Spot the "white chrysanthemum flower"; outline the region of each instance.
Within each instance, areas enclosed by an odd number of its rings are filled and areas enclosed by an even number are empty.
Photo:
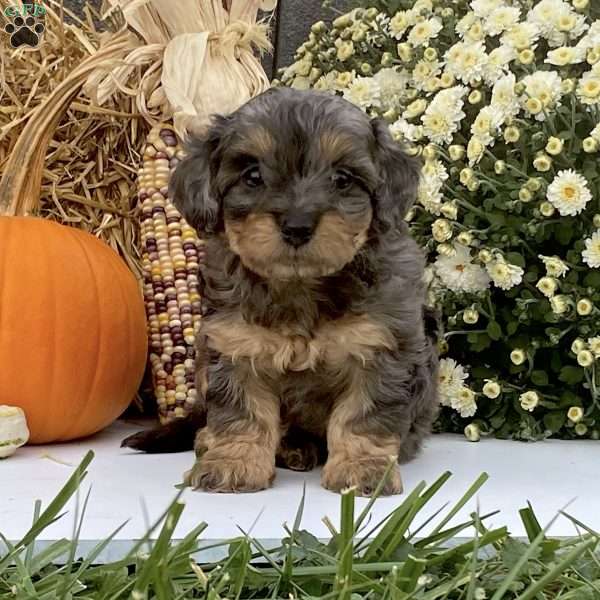
[[[462,418],[466,418],[474,416],[477,410],[477,406],[474,392],[466,386],[462,386],[455,395],[451,398],[451,407],[458,412]]]
[[[492,104],[481,109],[478,115],[473,122],[471,128],[471,132],[483,145],[490,145],[498,134],[500,126],[504,123],[504,113],[498,108]]]
[[[483,77],[487,63],[489,59],[483,42],[479,41],[475,42],[469,42],[463,41],[457,43],[448,50],[444,56],[446,63],[446,70],[457,79],[468,84],[472,84],[480,81]]]
[[[400,118],[390,125],[390,132],[393,138],[398,141],[404,141],[415,142],[420,140],[423,136],[423,127],[420,125],[416,125],[409,123],[403,118]]]
[[[484,80],[489,85],[493,85],[498,82],[498,80],[510,74],[510,63],[516,58],[517,54],[516,50],[512,47],[507,45],[502,45],[489,52],[488,59],[484,67]]]
[[[543,121],[546,119],[546,113],[543,111],[547,111],[558,106],[561,96],[561,85],[562,81],[558,73],[551,71],[536,71],[536,72],[523,78],[522,82],[525,86],[525,92],[520,99],[523,106],[527,108],[531,99],[536,99],[544,110],[539,111],[535,116],[536,120]]]
[[[579,48],[585,51],[598,47],[600,47],[600,19],[596,19],[590,26],[585,36],[580,39],[577,44],[577,48]]]
[[[539,402],[539,395],[534,391],[527,391],[519,396],[519,400],[522,408],[527,411],[531,412],[538,406]]]
[[[589,189],[587,179],[572,169],[559,171],[548,187],[547,192],[547,200],[557,209],[561,216],[571,216],[579,214],[593,197]]]
[[[314,89],[334,93],[339,89],[337,82],[338,72],[336,71],[331,71],[321,76],[314,84]]]
[[[452,400],[463,386],[468,376],[463,366],[457,363],[454,359],[448,358],[443,358],[439,361],[438,380],[438,391],[440,402],[443,406],[451,406]]]
[[[464,96],[468,89],[463,86],[455,86],[444,90],[437,93],[421,118],[423,125],[424,134],[433,142],[439,144],[450,144],[454,133],[459,130],[460,121],[466,116],[462,109],[464,104]]]
[[[400,104],[405,93],[410,78],[406,71],[399,71],[394,68],[383,68],[376,73],[373,78],[378,85],[380,94],[381,105],[387,108]]]
[[[584,73],[579,82],[576,91],[577,96],[583,104],[594,105],[600,103],[600,73],[596,73],[592,71]]]
[[[497,257],[487,264],[486,267],[487,272],[491,278],[494,285],[504,290],[508,290],[515,286],[520,284],[522,280],[524,272],[522,268],[507,262],[502,257]]]
[[[421,60],[416,63],[412,73],[412,81],[415,88],[422,91],[430,81],[441,73],[442,64],[438,61],[431,61]]]
[[[474,24],[478,23],[482,23],[475,13],[470,11],[463,16],[457,23],[455,27],[455,30],[460,37],[464,37]]]
[[[434,17],[416,23],[412,28],[408,35],[407,40],[413,47],[426,46],[428,45],[430,40],[436,37],[443,27],[443,25],[439,18]]]
[[[588,26],[584,15],[579,14],[573,10],[572,6],[563,0],[542,0],[534,6],[527,16],[527,21],[536,24],[540,29],[542,36],[546,38],[551,47],[555,47],[563,45],[570,39],[577,39],[585,32]]]
[[[538,255],[538,258],[543,262],[546,269],[547,275],[553,277],[563,277],[567,273],[569,269],[568,265],[561,260],[558,256],[550,256]]]
[[[417,15],[414,10],[407,10],[405,11],[399,11],[392,17],[387,25],[387,28],[390,36],[398,40],[402,38],[407,29],[411,26],[415,24]]]
[[[548,52],[547,56],[544,62],[550,64],[558,66],[565,66],[571,64],[576,64],[585,60],[586,56],[585,49],[575,47],[563,46]]]
[[[470,4],[472,10],[475,15],[484,19],[489,17],[490,13],[504,5],[504,0],[472,0]]]
[[[502,44],[513,48],[518,51],[526,49],[530,49],[534,50],[536,48],[536,44],[541,34],[540,29],[537,24],[529,22],[521,22],[505,32],[501,37]]]
[[[487,34],[492,36],[496,36],[518,24],[520,16],[520,11],[519,7],[501,6],[491,12],[488,16],[483,19],[484,29]]]
[[[373,106],[378,108],[381,104],[379,83],[372,77],[363,77],[357,76],[343,92],[343,97],[347,100],[358,106],[363,109]]]
[[[600,123],[598,123],[592,130],[590,133],[590,137],[594,139],[599,143],[600,143]]]
[[[582,251],[582,256],[584,261],[589,267],[596,268],[600,268],[600,229],[594,232],[590,238],[585,239],[585,250]]]
[[[600,357],[600,336],[593,336],[595,337],[588,338],[587,343],[590,351],[593,353],[596,358]]]
[[[452,291],[472,293],[485,290],[489,287],[490,279],[485,270],[478,264],[474,263],[470,254],[469,247],[458,244],[454,244],[455,255],[451,256],[438,256],[434,263],[434,268],[437,275],[445,287]]]
[[[439,216],[441,213],[443,198],[442,190],[443,184],[448,178],[448,173],[444,165],[438,160],[428,160],[423,167],[417,197],[417,201],[429,212],[434,215]]]
[[[504,120],[517,115],[520,109],[518,98],[515,91],[516,77],[511,73],[497,80],[492,89],[491,106],[501,112]]]

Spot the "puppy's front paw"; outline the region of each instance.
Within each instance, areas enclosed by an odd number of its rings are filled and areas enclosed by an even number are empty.
[[[330,457],[324,467],[321,480],[323,487],[335,492],[341,492],[344,488],[355,487],[358,495],[370,497],[387,474],[387,478],[381,493],[383,495],[392,495],[402,493],[403,489],[399,468],[395,463],[388,472],[391,459],[384,457],[370,457],[354,460],[336,459],[335,455]]]
[[[247,492],[256,492],[270,487],[275,476],[274,461],[265,459],[257,460],[257,453],[249,451],[247,458],[228,458],[218,447],[205,452],[196,462],[191,470],[185,474],[184,482],[192,488],[212,492],[236,493]]]

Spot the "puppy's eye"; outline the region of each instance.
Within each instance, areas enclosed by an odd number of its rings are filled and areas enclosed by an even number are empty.
[[[255,166],[250,167],[243,172],[242,177],[243,182],[250,187],[257,187],[263,184],[262,176],[258,165],[253,165]]]
[[[347,171],[343,170],[337,170],[332,177],[332,181],[334,185],[338,190],[343,191],[349,189],[353,185],[354,181],[352,174]]]

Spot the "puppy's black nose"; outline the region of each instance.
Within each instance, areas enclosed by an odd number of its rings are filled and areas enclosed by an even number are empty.
[[[310,214],[292,213],[283,216],[280,225],[282,236],[285,242],[296,248],[297,248],[309,242],[314,232],[316,225],[314,217]]]

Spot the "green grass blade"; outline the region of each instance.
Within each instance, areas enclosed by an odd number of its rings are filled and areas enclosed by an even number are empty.
[[[537,581],[531,584],[522,594],[518,596],[517,600],[530,600],[544,590],[547,586],[555,581],[562,572],[569,568],[580,555],[597,544],[597,540],[591,539],[576,547],[563,558],[560,562],[555,565],[542,577]]]
[[[355,498],[355,488],[349,488],[341,492],[341,513],[338,556],[339,564],[334,588],[340,591],[339,600],[349,600],[351,595],[350,589],[353,583],[352,573],[353,569],[354,547],[353,549],[355,526],[354,518]]]

